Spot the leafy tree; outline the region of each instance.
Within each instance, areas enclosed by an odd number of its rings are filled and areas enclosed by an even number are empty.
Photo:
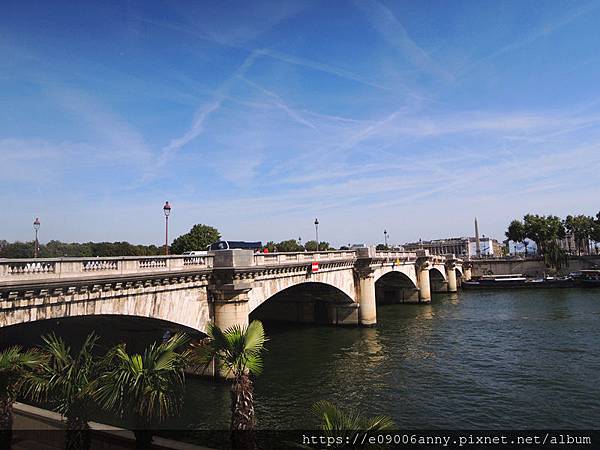
[[[125,344],[118,345],[108,354],[109,369],[100,376],[95,396],[101,407],[120,416],[132,415],[135,422],[136,449],[150,449],[152,440],[152,428],[167,419],[179,414],[183,403],[184,370],[189,354],[189,350],[179,351],[181,347],[187,343],[188,339],[184,334],[177,334],[164,342],[152,344],[142,355],[136,354],[131,355],[127,353]]]
[[[310,240],[305,243],[305,247],[307,251],[317,251],[317,244],[315,240]],[[322,251],[333,250],[329,243],[325,241],[321,241],[320,243],[319,241],[319,251]]]
[[[24,378],[28,372],[33,370],[44,361],[43,356],[40,352],[33,350],[23,351],[21,347],[17,346],[13,346],[5,350],[0,353],[0,448],[5,449],[11,449],[13,416],[13,405],[23,383]]]
[[[545,254],[547,248],[550,243],[566,236],[565,228],[561,219],[556,216],[543,216],[527,214],[524,218],[524,222],[525,236],[530,239],[536,242],[541,254]]]
[[[581,255],[582,248],[587,250],[589,247],[589,241],[594,231],[595,222],[593,217],[582,215],[572,216],[568,215],[564,222],[565,227],[573,236],[577,249],[578,254]]]
[[[388,246],[384,244],[379,244],[376,246],[376,250],[381,251],[386,251],[390,250],[389,246]]]
[[[564,250],[560,248],[557,241],[551,241],[546,245],[545,250],[543,255],[546,266],[550,268],[555,270],[559,270],[563,267],[568,266],[568,256]]]
[[[32,258],[34,255],[35,241],[23,242],[18,241],[16,242],[10,243],[2,248],[1,251],[0,257],[7,258]]]
[[[212,361],[216,361],[218,370],[224,375],[233,377],[233,382],[231,388],[231,419],[230,426],[233,448],[238,449],[250,450],[256,447],[253,433],[256,423],[253,393],[253,385],[250,375],[259,375],[262,371],[263,366],[261,353],[267,340],[261,321],[254,320],[247,327],[233,326],[223,330],[213,324],[209,324],[207,332],[208,337],[193,348],[194,357],[199,365],[206,368]]]
[[[598,253],[598,245],[600,242],[600,211],[596,216],[593,222],[592,232],[590,237],[595,243],[596,253]]]
[[[79,352],[73,352],[63,339],[59,338],[52,334],[43,337],[44,344],[42,350],[46,355],[46,359],[35,372],[29,373],[24,382],[27,387],[25,394],[37,402],[44,402],[48,401],[53,405],[55,410],[67,418],[66,450],[82,450],[89,449],[91,442],[91,436],[88,423],[90,408],[93,403],[92,398],[97,388],[97,375],[100,369],[100,361],[94,358],[93,354],[98,338],[95,334],[91,333],[86,339]]]
[[[512,241],[516,243],[522,243],[525,245],[526,253],[527,255],[527,246],[525,241],[526,237],[525,228],[524,224],[519,220],[513,220],[510,224],[505,234],[508,240]]]
[[[277,245],[276,243],[277,251],[282,252],[302,252],[304,251],[304,247],[299,244],[298,244],[297,240],[293,239],[288,239],[290,240],[286,240],[279,242]]]
[[[313,405],[312,412],[319,420],[318,428],[322,431],[325,436],[338,437],[342,437],[342,444],[331,446],[320,446],[311,448],[337,448],[352,449],[365,448],[361,441],[354,445],[356,433],[359,433],[391,430],[395,427],[393,421],[388,416],[377,416],[370,418],[362,416],[359,412],[353,411],[347,412],[340,409],[333,404],[327,401],[319,401]]]
[[[268,241],[263,248],[264,249],[265,249],[270,253],[272,253],[278,251],[276,244],[275,245],[274,241]]]
[[[208,245],[218,241],[221,237],[220,233],[216,228],[202,224],[195,224],[189,232],[180,236],[174,240],[171,246],[171,252],[174,254],[180,254],[187,251],[205,250]]]
[[[46,245],[40,244],[40,257],[47,258],[66,257],[93,257],[132,256],[155,255],[162,254],[164,248],[153,245],[136,245],[125,242],[104,242],[70,243],[66,243],[56,240],[51,240]],[[9,243],[5,241],[0,241],[0,257],[9,258],[31,258],[34,254],[34,242],[19,242]]]

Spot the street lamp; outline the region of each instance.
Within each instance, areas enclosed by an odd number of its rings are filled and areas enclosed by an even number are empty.
[[[300,236],[298,239],[298,245],[301,246],[302,246],[302,240]]]
[[[319,222],[317,218],[315,218],[314,225],[315,225],[316,241],[316,250],[318,253],[319,249],[319,243],[318,228]]]
[[[171,207],[168,201],[167,200],[163,208],[164,213],[165,217],[165,255],[169,255],[168,240],[168,219],[171,212]]]
[[[34,255],[34,258],[37,258],[39,255],[39,249],[38,232],[41,223],[40,222],[39,218],[35,218],[35,219],[33,223],[33,227],[35,231]]]
[[[388,234],[386,229],[384,229],[384,244],[386,248],[387,251],[388,243],[387,245]]]

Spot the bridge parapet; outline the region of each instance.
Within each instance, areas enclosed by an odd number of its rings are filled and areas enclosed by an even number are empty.
[[[326,251],[324,252],[312,252],[266,253],[268,254],[258,253],[254,255],[254,265],[259,266],[274,265],[296,263],[309,263],[315,261],[326,261],[342,259],[346,260],[353,259],[357,256],[354,251]]]
[[[76,278],[92,278],[100,276],[123,275],[131,275],[160,272],[192,271],[198,269],[210,269],[213,265],[213,255],[197,256],[190,256],[174,255],[169,256],[115,257],[109,257],[22,259],[0,259],[0,283],[20,283],[26,281],[37,281]]]

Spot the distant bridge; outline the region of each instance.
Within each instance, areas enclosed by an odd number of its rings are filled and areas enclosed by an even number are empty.
[[[470,279],[470,265],[452,255],[434,256],[423,250],[411,252],[376,251],[370,247],[351,251],[342,251],[256,254],[247,250],[219,250],[206,256],[173,256],[33,259],[0,259],[0,327],[50,319],[99,315],[143,317],[162,320],[203,332],[211,320],[222,328],[237,324],[246,325],[251,317],[291,321],[370,326],[376,324],[377,302],[430,303],[432,291],[456,292],[462,279]]]

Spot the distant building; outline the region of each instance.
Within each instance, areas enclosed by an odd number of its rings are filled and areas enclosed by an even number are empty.
[[[475,257],[477,254],[477,245],[475,237],[460,237],[456,238],[452,238],[415,242],[404,244],[405,251],[414,251],[420,249],[424,249],[429,250],[430,254],[438,255],[453,254],[460,256],[466,256]],[[481,256],[500,256],[502,253],[502,245],[495,239],[483,236],[479,238]]]
[[[509,255],[522,256],[537,256],[538,252],[537,244],[533,241],[529,239],[525,239],[525,242],[519,242],[509,241]]]

